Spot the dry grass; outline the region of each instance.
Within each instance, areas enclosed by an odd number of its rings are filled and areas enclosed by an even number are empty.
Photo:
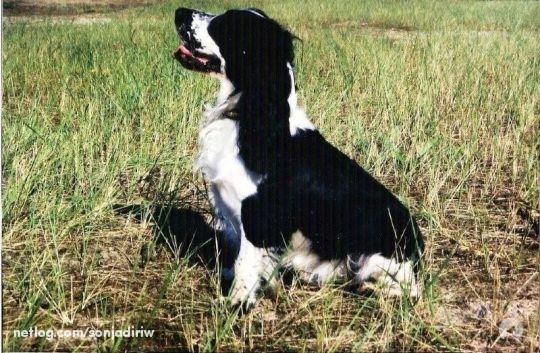
[[[169,56],[176,43],[171,21],[176,2],[106,14],[109,22],[76,26],[66,21],[16,21],[4,27],[4,91],[2,167],[3,247],[3,346],[5,350],[202,350],[335,351],[444,350],[535,351],[539,350],[540,311],[539,305],[538,172],[540,111],[539,4],[526,2],[392,2],[286,2],[253,3],[281,21],[304,40],[297,45],[296,71],[301,102],[323,134],[396,192],[417,214],[427,239],[423,298],[416,303],[355,295],[333,285],[317,290],[293,281],[289,288],[267,295],[250,314],[240,317],[218,299],[219,283],[212,262],[211,217],[201,176],[192,170],[197,132],[204,103],[212,99],[217,84],[180,68]],[[135,325],[157,330],[153,339],[16,339],[12,330],[27,328],[106,328]],[[498,332],[501,321],[515,317],[525,329],[519,339]],[[248,3],[227,2],[184,5],[212,10],[244,6]]]

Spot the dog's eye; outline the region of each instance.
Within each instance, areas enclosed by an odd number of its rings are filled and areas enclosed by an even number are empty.
[[[246,55],[246,50],[243,50],[242,53],[244,55]]]

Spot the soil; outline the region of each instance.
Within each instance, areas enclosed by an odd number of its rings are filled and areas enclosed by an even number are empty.
[[[3,0],[3,16],[51,16],[74,15],[102,13],[121,10],[131,7],[143,6],[160,2],[162,0]]]

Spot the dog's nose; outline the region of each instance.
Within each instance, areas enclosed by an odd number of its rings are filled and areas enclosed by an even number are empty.
[[[193,17],[194,10],[186,8],[178,8],[175,13],[175,24],[177,28],[181,26],[182,24],[187,25],[192,21]]]

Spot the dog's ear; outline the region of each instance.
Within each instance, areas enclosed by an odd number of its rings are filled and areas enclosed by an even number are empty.
[[[284,154],[288,150],[287,146],[290,138],[290,131],[288,118],[290,113],[290,108],[286,99],[275,100],[276,95],[272,93],[253,91],[242,95],[236,108],[238,115],[237,119],[241,119],[242,123],[239,132],[238,144],[240,149],[240,153],[246,166],[255,173],[264,174],[269,167],[279,165],[280,161],[286,160]]]
[[[263,50],[256,53],[262,56],[258,58],[258,62],[267,61],[280,67],[285,62],[293,63],[294,57],[294,50],[293,41],[296,37],[289,31],[273,20],[270,20],[273,22],[272,29],[263,35],[266,44]]]
[[[289,31],[284,29],[284,34],[283,32],[284,40],[284,44],[283,42],[286,57],[286,61],[292,64],[293,64],[294,58],[294,49],[293,40],[297,37]]]

